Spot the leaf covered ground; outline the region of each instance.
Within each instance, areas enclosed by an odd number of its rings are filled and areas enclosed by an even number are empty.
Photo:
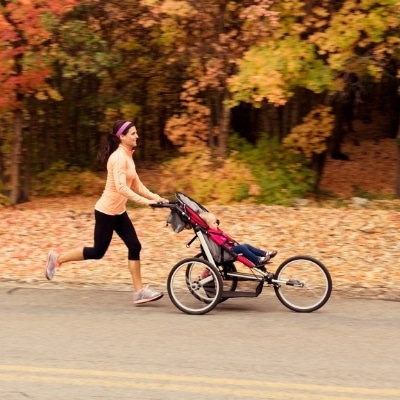
[[[373,201],[368,207],[359,209],[346,200],[355,194],[354,189],[361,188],[366,192],[383,196],[393,195],[397,157],[397,148],[394,140],[377,138],[361,141],[358,147],[351,137],[342,148],[350,157],[350,161],[329,160],[322,182],[322,189],[344,199],[341,207],[310,205],[302,208],[271,206],[203,204],[210,210],[218,214],[224,229],[240,241],[249,242],[261,248],[275,248],[280,251],[269,269],[274,270],[284,259],[297,254],[308,254],[321,260],[329,269],[333,278],[335,295],[400,299],[400,270],[398,266],[400,255],[400,202],[396,200]],[[58,272],[53,282],[47,282],[42,273],[48,250],[64,251],[78,246],[91,245],[93,232],[93,208],[96,198],[92,197],[40,198],[13,208],[0,208],[0,283],[5,284],[15,284],[49,288],[78,287],[91,287],[122,290],[131,290],[130,276],[127,267],[127,252],[118,237],[114,237],[108,253],[103,259],[66,264]],[[193,235],[188,229],[176,235],[165,223],[168,214],[167,210],[130,206],[129,213],[143,245],[142,258],[144,281],[164,290],[168,274],[173,265],[183,258],[196,254],[198,250],[197,241],[189,248],[185,247]],[[157,174],[141,171],[141,178],[147,186],[156,187]]]

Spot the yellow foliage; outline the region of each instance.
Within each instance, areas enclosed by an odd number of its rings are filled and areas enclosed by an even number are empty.
[[[168,120],[165,128],[165,132],[171,142],[180,147],[182,152],[187,152],[188,148],[191,152],[192,147],[201,146],[208,142],[208,134],[217,135],[217,127],[213,127],[210,134],[209,119],[210,110],[205,106],[197,102],[192,102],[187,104],[188,113],[184,113],[180,115],[175,115]]]
[[[63,98],[59,92],[59,91],[53,88],[47,84],[43,84],[40,88],[37,88],[35,95],[34,95],[36,99],[43,101],[50,99],[57,101],[61,101],[64,99]]]
[[[63,99],[62,95],[58,92],[58,90],[52,88],[48,88],[47,91],[50,98],[54,100],[59,101],[63,100]]]
[[[228,159],[224,162],[212,156],[211,151],[205,146],[194,147],[191,152],[169,162],[163,166],[163,171],[159,189],[160,192],[171,193],[178,191],[187,193],[201,203],[214,202],[218,202],[222,204],[229,204],[237,201],[241,191],[244,187],[248,196],[253,196],[258,194],[260,190],[253,177],[250,170],[245,164],[232,159]]]
[[[400,23],[398,6],[394,0],[387,0],[380,2],[373,0],[364,0],[360,1],[346,0],[338,11],[334,13],[330,19],[329,24],[324,31],[315,31],[308,39],[311,43],[315,43],[319,47],[318,54],[327,55],[327,62],[333,70],[342,71],[347,71],[351,70],[360,74],[368,73],[378,80],[381,76],[388,59],[396,50],[396,41],[398,47],[398,34]],[[322,17],[321,10],[316,7],[312,11]]]
[[[138,104],[134,103],[124,103],[121,108],[121,110],[120,110],[123,117],[124,118],[128,120],[130,120],[134,119],[134,117],[140,113],[141,108]]]
[[[306,116],[301,124],[292,129],[290,133],[283,141],[283,146],[297,153],[302,152],[307,158],[311,158],[313,154],[320,154],[327,150],[327,141],[332,133],[334,121],[334,117],[331,112],[333,110],[328,106],[318,105]]]
[[[184,1],[170,0],[166,0],[161,4],[160,8],[160,12],[165,14],[168,15],[172,15],[178,17],[185,17],[189,15],[189,14],[193,12],[193,10],[189,3]]]
[[[35,98],[38,100],[43,100],[43,101],[48,99],[48,98],[45,92],[41,91],[37,91],[35,94]]]

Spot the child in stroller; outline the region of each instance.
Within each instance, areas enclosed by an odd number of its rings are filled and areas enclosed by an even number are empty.
[[[209,228],[208,232],[211,238],[219,245],[224,245],[236,254],[240,254],[249,260],[256,266],[264,265],[272,258],[276,256],[277,252],[276,250],[262,250],[248,244],[240,244],[219,228],[219,222],[214,214],[209,212],[202,212],[200,216],[207,224]]]

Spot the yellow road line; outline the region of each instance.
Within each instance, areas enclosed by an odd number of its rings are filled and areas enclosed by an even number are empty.
[[[57,384],[84,386],[109,387],[114,388],[125,388],[145,390],[156,390],[161,391],[202,394],[210,397],[218,395],[223,395],[229,397],[269,399],[270,400],[286,400],[289,398],[293,400],[338,400],[337,395],[316,394],[292,392],[285,391],[277,392],[270,389],[260,390],[243,389],[230,387],[202,386],[196,385],[196,386],[173,384],[169,383],[151,382],[146,383],[125,381],[119,381],[99,379],[81,378],[54,377],[30,375],[26,376],[6,374],[0,373],[0,381],[12,381],[23,382]],[[342,397],[341,395],[340,400],[366,400],[366,397]]]
[[[336,400],[339,393],[341,400],[366,400],[365,396],[394,396],[400,399],[400,390],[390,389],[373,389],[357,387],[327,386],[322,385],[287,383],[266,381],[222,378],[217,378],[161,374],[135,373],[116,371],[106,371],[83,369],[66,369],[42,367],[7,365],[0,365],[0,381],[41,382],[108,387],[113,387],[175,391],[190,393],[200,393],[214,395],[221,394],[233,396],[249,397],[271,399],[287,399],[289,391],[292,399],[299,400]],[[365,395],[361,398],[351,397],[343,397],[343,394]],[[122,378],[126,380],[117,380]],[[151,382],[142,382],[147,380]]]

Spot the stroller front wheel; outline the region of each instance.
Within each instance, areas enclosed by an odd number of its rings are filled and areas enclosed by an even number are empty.
[[[288,308],[294,311],[304,313],[316,311],[324,305],[328,300],[332,291],[332,280],[328,269],[318,260],[309,256],[298,255],[285,260],[278,268],[272,280],[276,294],[281,303]]]
[[[206,260],[197,258],[189,258],[180,261],[173,267],[169,274],[167,282],[167,289],[171,302],[180,310],[185,313],[195,315],[199,315],[207,313],[214,309],[221,299],[223,288],[223,283],[220,273],[216,267]]]

